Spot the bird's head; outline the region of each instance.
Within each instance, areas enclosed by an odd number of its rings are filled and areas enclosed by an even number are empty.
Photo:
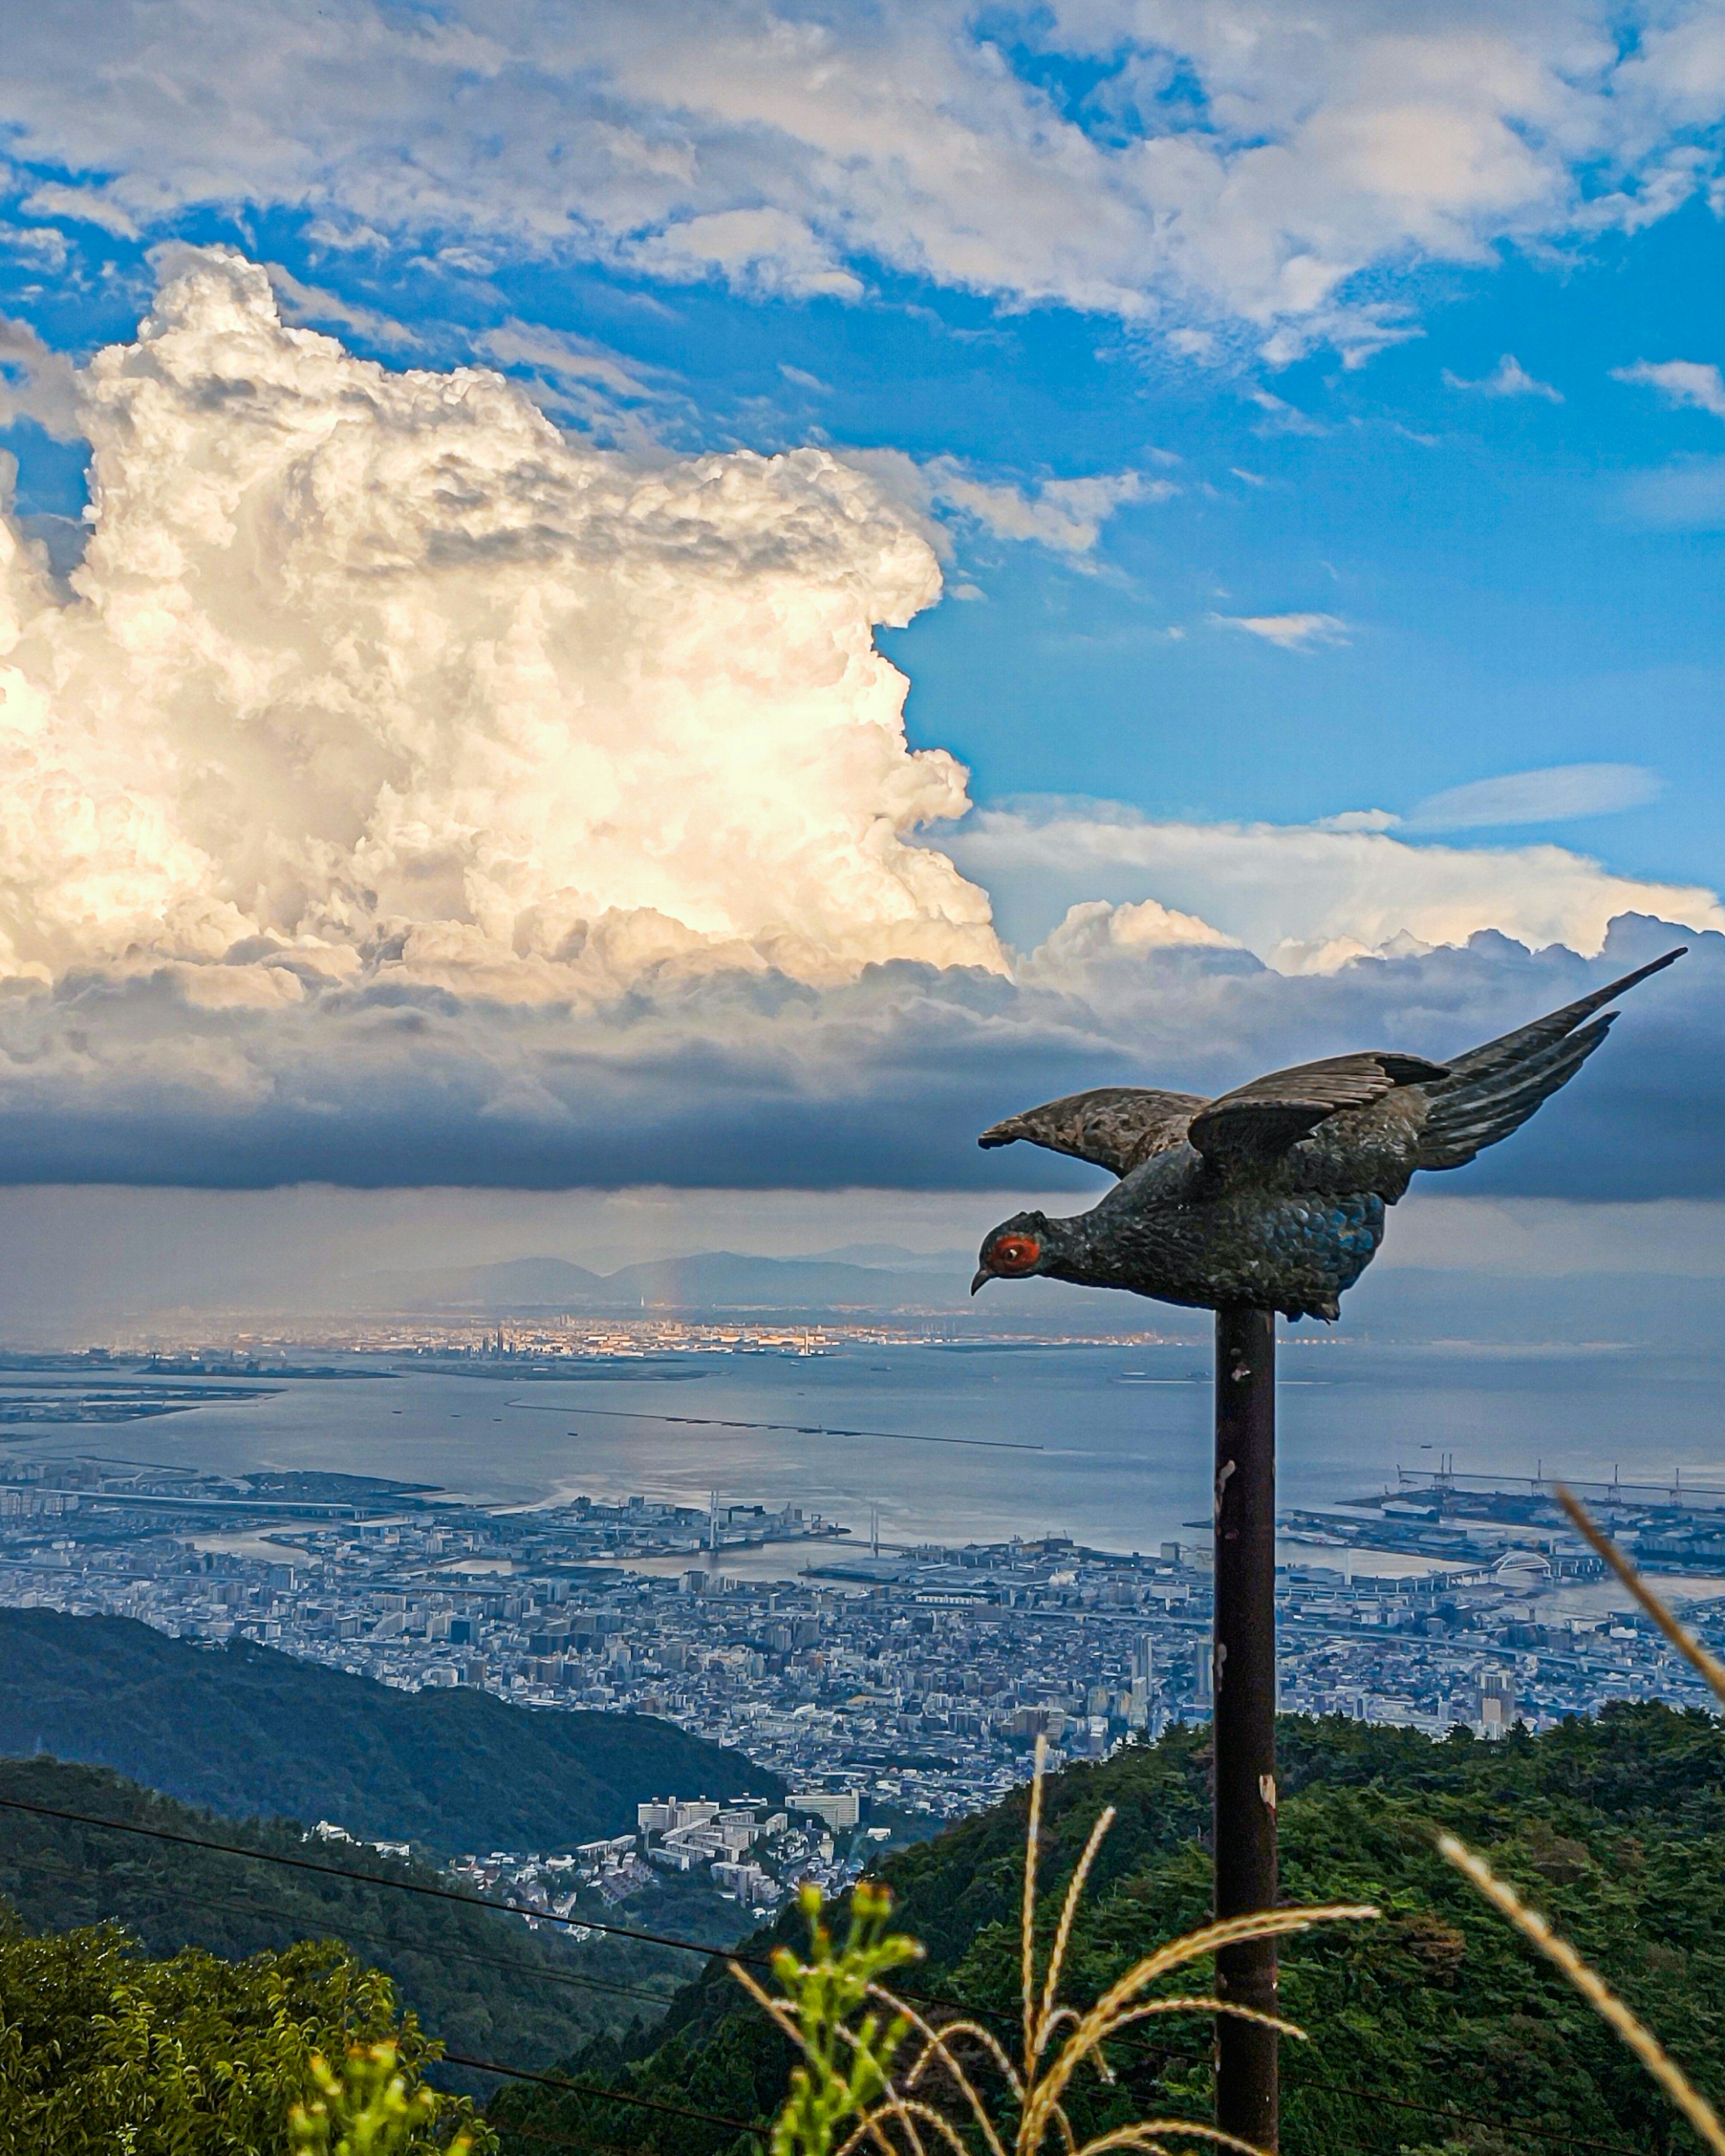
[[[988,1280],[997,1278],[1021,1278],[1052,1270],[1058,1261],[1055,1247],[1057,1228],[1040,1211],[1017,1214],[992,1230],[981,1245],[978,1269],[971,1285],[973,1296]]]

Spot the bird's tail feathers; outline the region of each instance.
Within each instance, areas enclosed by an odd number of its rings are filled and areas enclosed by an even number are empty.
[[[1531,1057],[1574,1034],[1577,1029],[1613,1000],[1684,956],[1687,947],[1680,947],[1574,1003],[1449,1061],[1451,1087],[1469,1086],[1491,1075],[1518,1069]]]
[[[1570,1079],[1605,1038],[1617,1014],[1603,1016],[1509,1068],[1500,1067],[1434,1089],[1429,1113],[1419,1140],[1419,1167],[1444,1169],[1465,1164],[1482,1150],[1511,1134]]]

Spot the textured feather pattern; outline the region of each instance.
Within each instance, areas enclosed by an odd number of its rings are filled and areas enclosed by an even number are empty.
[[[1416,1165],[1423,1168],[1445,1168],[1464,1165],[1484,1148],[1509,1136],[1569,1079],[1605,1038],[1616,1014],[1611,1014],[1529,1056],[1517,1065],[1494,1069],[1486,1076],[1461,1082],[1435,1094],[1420,1138]]]
[[[1569,1037],[1586,1020],[1628,990],[1674,963],[1687,947],[1680,947],[1573,1004],[1474,1049],[1450,1062],[1451,1078],[1459,1086],[1520,1065],[1539,1050]]]
[[[1269,1074],[1208,1103],[1190,1121],[1191,1143],[1214,1164],[1225,1165],[1238,1158],[1272,1159],[1286,1151],[1325,1119],[1344,1111],[1368,1107],[1399,1086],[1441,1081],[1449,1075],[1446,1066],[1394,1052],[1367,1051],[1327,1059]]]
[[[1419,1137],[1415,1166],[1433,1170],[1464,1165],[1486,1147],[1511,1134],[1575,1073],[1605,1037],[1617,1014],[1595,1016],[1617,997],[1684,955],[1679,948],[1573,1004],[1455,1059],[1446,1082],[1430,1090],[1429,1111]]]
[[[1204,1096],[1154,1089],[1116,1087],[1098,1089],[1054,1101],[1000,1122],[982,1134],[978,1143],[986,1150],[1021,1140],[1093,1163],[1122,1177],[1158,1152],[1182,1141],[1193,1113],[1206,1106]]]

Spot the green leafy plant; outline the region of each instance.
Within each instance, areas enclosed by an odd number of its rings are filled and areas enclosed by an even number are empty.
[[[474,2156],[475,2135],[464,2127],[445,2143],[435,2132],[439,2114],[446,2107],[435,2092],[422,2085],[410,2087],[396,2044],[386,2041],[351,2049],[338,2075],[319,2052],[308,2061],[314,2094],[294,2107],[289,2116],[289,2142],[295,2156],[418,2156],[418,2152],[440,2148],[449,2156]]]
[[[883,2019],[870,2003],[880,1997],[879,1981],[887,1972],[920,1958],[921,1948],[906,1936],[887,1933],[892,1897],[885,1887],[864,1881],[853,1893],[847,1938],[836,1952],[819,1889],[805,1882],[798,1897],[811,1934],[809,1959],[802,1963],[787,1947],[775,1949],[771,1964],[788,2005],[768,1995],[733,1962],[733,1972],[783,2029],[793,2036],[807,2062],[792,2069],[788,2095],[773,2127],[773,2156],[828,2156],[848,2121],[865,2116],[890,2090],[891,2066],[911,2028],[910,2015],[901,2009]]]
[[[398,2005],[388,1979],[327,1940],[232,1962],[193,1950],[153,1961],[114,1926],[25,1938],[0,1920],[0,2149],[44,2156],[289,2156],[291,2115],[298,2106],[309,2122],[322,2103],[331,2132],[296,2146],[333,2156],[427,2156],[464,2129],[472,2130],[473,2156],[495,2145],[463,2099],[443,2099],[433,2119],[415,2114],[407,2140],[342,2138],[377,2095],[388,2121],[391,2082],[409,2104],[437,2048]],[[375,2087],[341,2079],[341,2103],[333,2109],[315,2061],[363,2059]]]
[[[1159,2151],[1168,2139],[1198,2139],[1249,2151],[1250,2145],[1193,2118],[1154,2118],[1111,2128],[1080,2145],[1062,2099],[1082,2067],[1113,2080],[1106,2046],[1126,2030],[1175,2014],[1231,2015],[1301,2039],[1296,2025],[1204,1994],[1156,1994],[1154,1986],[1230,1943],[1301,1933],[1322,1922],[1373,1918],[1378,1911],[1361,1904],[1277,1909],[1201,1927],[1139,1958],[1086,2010],[1061,2003],[1060,1978],[1086,1884],[1116,1815],[1111,1806],[1096,1819],[1065,1896],[1045,1968],[1039,1971],[1037,1944],[1038,1871],[1045,1747],[1039,1741],[1030,1795],[1020,1928],[1021,2055],[1017,2061],[983,2024],[965,2017],[936,2025],[880,1980],[891,1969],[921,1957],[916,1942],[887,1930],[891,1901],[884,1887],[859,1886],[845,1945],[835,1951],[818,1892],[803,1890],[812,1945],[806,1962],[781,1948],[772,1961],[781,1993],[772,1995],[735,1962],[731,1971],[803,2056],[773,2130],[773,2156],[847,2156],[866,2142],[884,2156],[927,2156],[930,2143],[971,2156],[964,2128],[973,2130],[992,2156],[1037,2156],[1057,2132],[1065,2156],[1101,2156],[1112,2148]],[[1004,2085],[1004,2098],[991,2105],[977,2084],[983,2079]]]

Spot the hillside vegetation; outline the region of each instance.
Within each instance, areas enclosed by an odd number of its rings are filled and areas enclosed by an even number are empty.
[[[99,1769],[40,1759],[0,1762],[0,1893],[30,1933],[56,1933],[114,1921],[157,1957],[194,1947],[234,1961],[305,1940],[336,1940],[390,1976],[424,2027],[455,2052],[536,2069],[598,2035],[656,2020],[685,1979],[693,1957],[643,1943],[601,1935],[581,1942],[471,1902],[403,1892],[351,1876],[362,1871],[447,1889],[449,1879],[424,1866],[386,1859],[370,1849],[306,1841],[290,1823],[218,1820]],[[724,1945],[746,1928],[737,1906],[694,1889],[632,1901],[616,1920]],[[157,1840],[13,1809],[18,1801],[56,1811],[147,1827],[187,1840]],[[322,1875],[189,1845],[208,1840],[326,1866]]]
[[[1284,1952],[1284,2006],[1314,2041],[1284,2048],[1285,2148],[1291,2155],[1468,2150],[1488,2156],[1590,2141],[1633,2156],[1663,2156],[1683,2132],[1620,2042],[1433,1851],[1439,1826],[1467,1839],[1568,1933],[1705,2089],[1725,2092],[1725,1732],[1705,1714],[1627,1705],[1532,1739],[1522,1732],[1496,1745],[1331,1721],[1287,1720],[1281,1729],[1284,1898],[1375,1902],[1383,1921],[1303,1938]],[[1067,1995],[1083,2004],[1151,1944],[1204,1920],[1210,1898],[1207,1731],[1183,1731],[1098,1768],[1070,1769],[1050,1785],[1044,1834],[1045,1912],[1050,1912],[1101,1805],[1119,1808],[1075,1938]],[[1009,2042],[1018,2015],[1016,1928],[1025,1820],[1022,1796],[890,1861],[899,1925],[926,1942],[929,1958],[903,1984],[998,2015]],[[598,2040],[567,2062],[567,2071],[739,2119],[769,2118],[785,2085],[788,2052],[721,1966],[711,1965],[651,2036]],[[1113,2054],[1120,2086],[1081,2088],[1073,2109],[1082,2134],[1172,2107],[1208,2116],[1209,2027],[1197,2018],[1165,2023]],[[512,2156],[546,2145],[530,2136],[556,2130],[624,2149],[712,2156],[737,2141],[732,2131],[536,2090],[508,2089],[490,2107]]]
[[[411,2016],[401,2017],[388,1982],[332,1946],[305,1945],[234,1964],[195,1952],[151,1962],[112,1927],[39,1940],[18,1935],[9,1917],[0,1917],[0,2147],[33,2156],[288,2156],[290,2111],[309,2097],[313,2054],[341,2062],[351,2046],[389,2042],[408,2086],[417,2084],[428,2049]],[[428,2156],[460,2121],[464,2105],[444,2106],[438,2128],[415,2133],[411,2146]]]
[[[213,1650],[177,1640],[131,1620],[0,1609],[0,1755],[38,1754],[105,1767],[187,1803],[233,1818],[330,1819],[363,1837],[412,1840],[439,1856],[496,1849],[554,1851],[634,1828],[637,1803],[665,1793],[783,1795],[783,1785],[745,1758],[649,1717],[520,1708],[468,1687],[408,1693],[240,1640]]]

